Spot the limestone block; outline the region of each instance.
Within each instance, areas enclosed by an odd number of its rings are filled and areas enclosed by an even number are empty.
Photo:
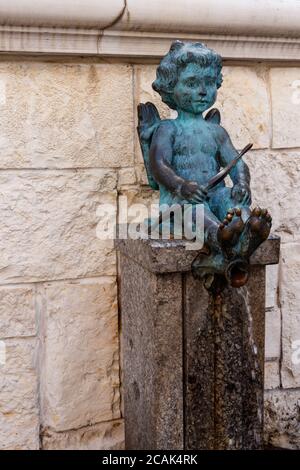
[[[283,148],[300,147],[300,141],[299,129],[300,123],[300,67],[282,67],[280,68],[272,68],[270,71],[270,79],[272,103],[272,119],[273,129],[272,148]]]
[[[129,167],[125,168],[121,168],[118,173],[118,188],[120,189],[124,186],[128,185],[132,185],[136,183],[136,175],[135,168],[133,167]]]
[[[32,336],[36,334],[35,314],[34,303],[34,288],[30,286],[0,286],[0,338],[27,336]]]
[[[218,98],[215,106],[221,111],[221,123],[229,133],[232,141],[236,148],[243,148],[247,143],[252,142],[255,148],[268,148],[270,140],[270,106],[268,96],[266,81],[262,70],[253,67],[229,66],[223,67],[223,83],[218,92]]]
[[[69,431],[56,433],[49,429],[43,431],[42,436],[42,448],[45,450],[124,450],[124,424],[122,420],[115,420]]]
[[[280,384],[279,368],[279,364],[278,361],[266,361],[265,363],[264,376],[264,382],[265,390],[269,390],[277,388],[279,388]]]
[[[46,334],[44,340],[42,392],[42,414],[44,427],[50,427],[55,431],[62,431],[90,425],[104,421],[108,421],[120,418],[119,403],[119,364],[117,298],[116,283],[112,276],[93,280],[84,280],[79,283],[60,283],[48,284],[40,292],[41,315],[47,314],[46,323]]]
[[[0,278],[0,283],[38,281],[52,279],[83,277],[115,273],[115,254],[113,250],[113,240],[100,240],[96,235],[97,223],[100,221],[96,211],[100,204],[116,198],[116,174],[112,171],[97,169],[93,170],[65,171],[52,170],[42,171],[1,172],[0,179],[1,194],[0,199],[0,210],[2,216]]]
[[[121,300],[123,343],[123,351],[125,418],[126,434],[125,439],[126,449],[182,449],[183,435],[182,423],[183,419],[182,385],[182,365],[183,357],[181,332],[182,318],[181,309],[182,289],[182,279],[179,273],[169,274],[162,277],[156,277],[141,265],[131,261],[121,255]]]
[[[141,164],[136,164],[136,169],[137,181],[138,181],[140,185],[149,185],[147,174],[146,172],[144,163],[139,163]]]
[[[0,365],[0,449],[13,450],[26,450],[39,448],[39,423],[38,400],[38,391],[37,376],[35,368],[36,352],[36,339],[30,338],[20,338],[16,339],[8,339],[4,340],[6,349],[6,363]]]
[[[116,64],[95,64],[55,63],[35,61],[17,62],[2,61],[0,65],[1,115],[0,151],[2,168],[56,168],[93,167],[110,167],[127,166],[133,163],[133,150],[132,135],[133,117],[132,94],[132,75],[131,66]]]
[[[276,306],[277,306],[278,302],[277,298],[278,292],[278,282],[279,284],[278,275],[278,265],[268,265],[270,266],[266,266],[266,308],[272,308]]]
[[[265,424],[264,426],[266,443],[273,446],[291,449],[300,449],[300,429],[299,422],[300,400],[300,389],[291,391],[276,390],[265,393]]]
[[[134,68],[135,96],[135,102],[136,106],[140,103],[145,103],[149,101],[153,102],[158,109],[160,115],[162,119],[169,119],[170,117],[174,117],[174,111],[172,110],[164,103],[162,101],[159,94],[153,90],[152,85],[153,82],[156,78],[156,73],[157,65],[136,65]]]
[[[128,223],[134,222],[136,223],[144,221],[144,219],[151,216],[151,209],[156,217],[158,213],[159,192],[148,188],[140,189],[142,188],[134,188],[124,189],[120,194],[118,201],[118,205],[119,223],[127,223],[125,220],[126,212],[128,217]]]
[[[265,329],[265,355],[266,359],[277,359],[280,357],[281,343],[281,317],[280,308],[276,307],[266,311],[266,315],[265,320],[266,318]]]
[[[280,300],[282,312],[282,344],[283,354],[281,375],[282,373],[282,383],[284,388],[294,388],[300,386],[300,312],[299,308],[300,304],[299,274],[300,268],[300,243],[290,243],[288,244],[283,244],[281,250],[282,254],[281,271]]]
[[[290,241],[299,240],[300,221],[299,214],[299,209],[297,205],[300,189],[300,181],[299,177],[300,169],[300,152],[292,151],[282,151],[278,152],[270,151],[250,151],[244,159],[250,167],[251,177],[251,185],[253,204],[268,208],[273,218],[272,232],[280,235],[283,242]]]

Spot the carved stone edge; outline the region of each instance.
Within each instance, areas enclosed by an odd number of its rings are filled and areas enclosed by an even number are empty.
[[[178,39],[191,42],[198,41],[203,42],[220,53],[225,60],[260,60],[285,62],[290,61],[295,62],[300,60],[300,39],[291,37],[282,37],[236,36],[217,34],[198,34],[153,32],[119,31],[76,28],[22,26],[0,26],[0,54],[29,54],[83,56],[135,58],[139,63],[151,59],[159,60],[165,54],[173,40]]]
[[[188,241],[180,240],[163,240],[139,239],[135,240],[129,239],[115,239],[115,248],[125,256],[129,257],[137,263],[142,265],[146,269],[152,272],[159,273],[182,272],[187,272],[191,270],[191,264],[198,254],[200,250],[194,250],[186,249]],[[280,237],[275,235],[270,235],[268,239],[257,249],[250,259],[250,265],[265,265],[278,264],[279,260],[280,246]]]

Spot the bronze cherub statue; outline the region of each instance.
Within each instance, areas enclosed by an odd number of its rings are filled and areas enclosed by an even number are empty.
[[[213,105],[222,82],[222,60],[218,54],[201,43],[186,43],[175,40],[157,68],[157,76],[152,86],[166,104],[178,113],[178,118],[161,120],[156,108],[152,103],[140,104],[138,108],[139,125],[138,132],[150,186],[154,189],[160,191],[160,206],[178,204],[182,206],[189,203],[192,208],[200,204],[204,204],[204,249],[200,251],[192,266],[194,274],[206,277],[211,286],[214,276],[221,277],[235,287],[243,286],[248,280],[248,264],[250,256],[263,241],[268,238],[271,226],[271,217],[267,210],[258,207],[251,209],[250,173],[247,165],[240,157],[225,129],[220,124],[220,112],[216,109],[211,109],[204,117],[203,113]],[[208,184],[222,168],[227,169],[233,184],[232,188],[226,187],[223,173],[216,184]],[[243,152],[247,151],[252,145],[248,145]]]

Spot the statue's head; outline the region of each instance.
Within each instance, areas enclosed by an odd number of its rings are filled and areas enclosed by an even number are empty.
[[[216,100],[217,90],[221,85],[222,81],[222,59],[217,53],[203,44],[198,42],[194,43],[184,43],[181,41],[174,41],[171,46],[169,51],[163,58],[158,66],[156,79],[152,85],[153,89],[159,93],[163,101],[172,109],[179,110],[179,109],[196,114],[200,114],[211,107]]]

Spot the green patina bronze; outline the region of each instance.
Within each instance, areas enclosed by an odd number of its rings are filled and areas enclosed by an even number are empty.
[[[178,113],[178,118],[161,120],[156,108],[152,103],[140,104],[138,108],[139,123],[138,130],[144,160],[150,186],[154,189],[160,191],[160,206],[176,204],[182,205],[189,203],[194,216],[193,208],[198,204],[204,204],[204,246],[192,266],[194,274],[206,277],[208,288],[230,284],[236,288],[247,283],[249,258],[256,248],[268,237],[271,226],[271,217],[267,211],[258,207],[251,209],[250,173],[247,164],[238,155],[227,132],[220,124],[220,112],[215,108],[203,115],[215,102],[218,88],[222,85],[222,60],[218,54],[201,43],[186,43],[175,41],[157,69],[157,76],[152,86],[166,104]],[[228,167],[234,159],[238,159],[228,170],[233,187],[226,187],[224,178],[213,178],[223,169]]]

